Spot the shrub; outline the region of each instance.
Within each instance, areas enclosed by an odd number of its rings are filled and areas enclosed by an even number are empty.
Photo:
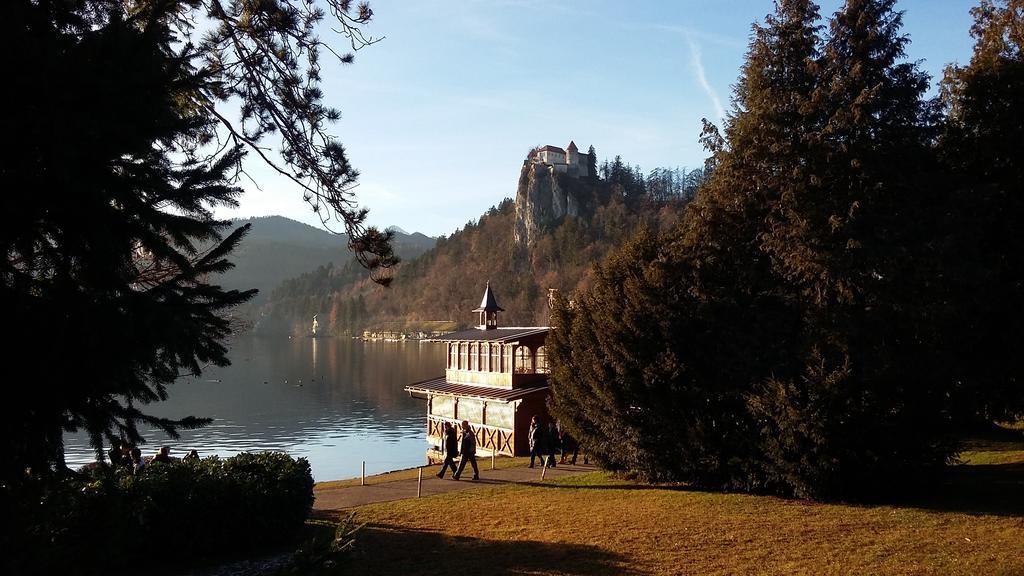
[[[77,478],[27,484],[4,495],[12,512],[5,549],[18,551],[4,559],[14,569],[5,573],[103,573],[149,564],[158,557],[160,565],[194,562],[203,558],[241,553],[289,542],[299,536],[313,503],[311,468],[305,458],[294,459],[285,454],[268,452],[169,464],[151,464],[136,476],[127,471],[100,467]]]

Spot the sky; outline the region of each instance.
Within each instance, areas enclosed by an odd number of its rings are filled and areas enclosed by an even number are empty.
[[[703,117],[721,125],[747,48],[752,23],[761,22],[774,6],[770,0],[667,0],[663,1],[539,0],[369,0],[375,16],[365,32],[384,39],[357,52],[350,66],[322,58],[325,103],[340,110],[343,118],[330,128],[361,175],[355,192],[360,205],[370,209],[368,224],[437,236],[448,235],[515,192],[522,162],[531,146],[548,144],[564,147],[573,139],[583,153],[593,144],[600,161],[618,156],[646,171],[658,167],[700,167],[706,155],[697,141]],[[919,62],[937,84],[947,63],[969,61],[972,48],[969,10],[976,0],[903,0],[896,5],[904,12],[904,32],[910,36],[907,59]],[[246,168],[254,180],[241,182],[245,191],[236,210],[217,209],[217,217],[281,215],[321,227],[319,221],[293,184],[271,173],[252,156]],[[820,0],[821,14],[827,18],[839,8],[840,0]],[[320,33],[328,41],[329,29]]]

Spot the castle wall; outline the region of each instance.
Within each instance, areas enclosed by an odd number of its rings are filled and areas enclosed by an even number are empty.
[[[580,154],[578,163],[577,174],[580,177],[587,177],[592,176],[589,171],[590,162],[591,158],[589,154]]]
[[[542,162],[553,165],[560,164],[564,164],[566,161],[564,153],[555,152],[553,151],[543,150],[539,152],[539,156]]]

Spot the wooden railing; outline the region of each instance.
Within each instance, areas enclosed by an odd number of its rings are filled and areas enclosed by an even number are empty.
[[[476,437],[477,448],[510,456],[514,456],[514,430],[478,424],[471,424],[471,429]],[[461,424],[459,420],[432,415],[427,416],[427,437],[437,438],[443,443],[442,424],[447,421],[458,429]]]

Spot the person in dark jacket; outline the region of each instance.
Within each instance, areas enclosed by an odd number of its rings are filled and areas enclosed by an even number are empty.
[[[567,459],[567,455],[571,454],[570,464],[575,465],[577,461],[579,444],[578,444],[568,431],[563,429],[559,426],[560,430],[561,446],[561,454],[560,463],[565,463]]]
[[[544,440],[546,451],[548,455],[547,467],[556,467],[556,462],[555,456],[560,449],[560,442],[558,430],[555,422],[550,420]]]
[[[528,435],[530,451],[530,468],[534,468],[534,458],[538,458],[543,467],[545,457],[543,452],[544,442],[544,428],[538,421],[537,416],[533,416],[531,422]]]
[[[120,443],[113,445],[108,452],[108,456],[110,460],[110,465],[115,468],[120,467],[130,468],[132,464],[130,453],[130,447],[126,441],[121,441]]]
[[[158,453],[151,459],[150,463],[163,463],[168,464],[173,463],[169,455],[170,453],[170,446],[162,446]]]
[[[448,422],[444,422],[442,431],[443,437],[443,448],[445,456],[442,468],[437,475],[438,478],[443,478],[449,466],[454,477],[456,470],[455,457],[458,457],[458,440],[456,432],[452,424]]]
[[[476,447],[476,440],[468,421],[463,419],[461,426],[462,426],[461,453],[462,456],[459,467],[453,477],[455,480],[459,479],[468,461],[472,466],[474,474],[471,480],[479,480],[479,472],[475,457]]]

